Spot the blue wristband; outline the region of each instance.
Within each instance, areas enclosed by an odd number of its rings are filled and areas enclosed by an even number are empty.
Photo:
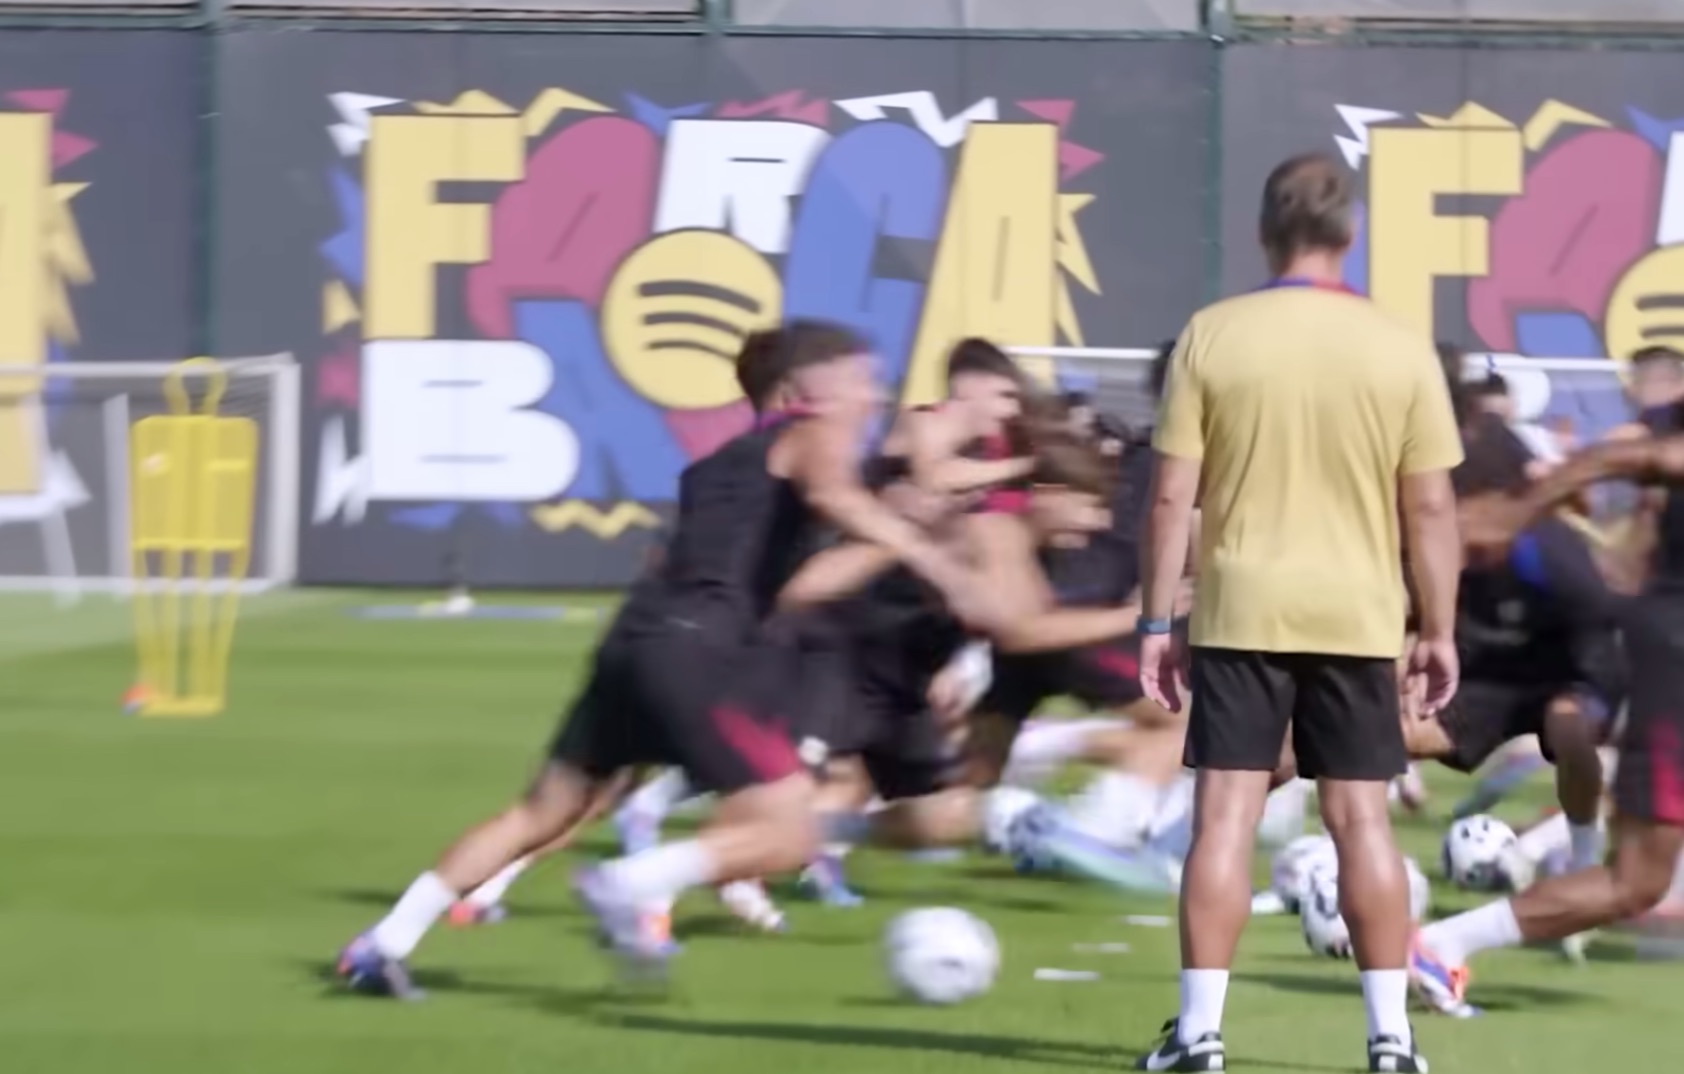
[[[1151,619],[1143,618],[1138,621],[1137,629],[1140,634],[1149,636],[1171,634],[1173,627],[1173,621],[1168,618]]]

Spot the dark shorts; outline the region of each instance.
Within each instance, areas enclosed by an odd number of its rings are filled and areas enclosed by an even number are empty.
[[[1452,703],[1437,717],[1453,746],[1452,754],[1437,759],[1444,765],[1460,772],[1471,773],[1481,767],[1489,757],[1508,741],[1532,734],[1543,735],[1547,715],[1552,703],[1572,690],[1569,685],[1546,683],[1542,686],[1493,681],[1463,680]],[[1551,757],[1547,741],[1544,745],[1546,757]]]
[[[677,631],[650,636],[608,639],[597,652],[589,681],[574,703],[551,748],[551,759],[603,779],[625,767],[646,764],[679,765],[699,790],[726,793],[779,780],[803,769],[795,739],[795,715],[803,706],[807,676],[800,651],[772,645],[720,645],[699,634]]]
[[[1401,728],[1395,664],[1393,660],[1334,655],[1265,652],[1199,647],[1192,649],[1191,706],[1184,763],[1193,769],[1274,771],[1289,731],[1301,777],[1383,782],[1404,773],[1408,759]]]
[[[847,664],[847,679],[835,695],[843,700],[839,707],[833,705],[828,739],[831,755],[859,757],[879,796],[891,801],[933,794],[948,783],[955,757],[925,698],[933,673],[924,661],[903,661],[894,650],[880,649],[853,653]]]
[[[1614,801],[1620,815],[1684,828],[1684,593],[1644,597],[1636,603],[1627,621],[1625,635],[1631,678],[1628,719],[1619,743],[1619,762],[1614,785]]]
[[[977,711],[1000,716],[1019,723],[1028,718],[1046,701],[1059,696],[1071,696],[1091,709],[1119,709],[1135,703],[1145,696],[1139,682],[1138,640],[1130,638],[1082,648],[1041,653],[996,655],[993,682]]]

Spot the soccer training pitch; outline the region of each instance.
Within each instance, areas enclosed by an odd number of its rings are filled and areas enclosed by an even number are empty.
[[[860,910],[821,909],[777,890],[793,926],[786,936],[747,935],[704,893],[680,903],[674,927],[685,948],[664,994],[617,989],[566,889],[572,854],[543,863],[515,885],[508,922],[472,932],[435,931],[411,963],[431,998],[413,1006],[344,995],[326,977],[337,949],[383,910],[461,828],[507,802],[532,772],[600,630],[587,614],[540,621],[360,619],[350,609],[417,601],[413,595],[305,592],[247,598],[235,641],[229,711],[211,720],[139,720],[121,712],[134,661],[127,609],[107,596],[59,609],[49,597],[0,595],[0,1070],[22,1074],[674,1074],[932,1074],[1124,1069],[1176,1007],[1174,928],[1125,924],[1124,916],[1174,914],[1169,901],[1124,897],[1090,884],[1014,877],[1007,863],[973,853],[948,864],[915,863],[881,851],[856,854],[851,874],[869,902]],[[1542,1074],[1678,1066],[1684,1053],[1679,964],[1634,962],[1628,941],[1607,939],[1581,969],[1542,949],[1480,960],[1473,999],[1491,1011],[1479,1021],[1415,1020],[1426,1054],[1442,1074]],[[1232,1070],[1355,1071],[1363,1065],[1364,1020],[1353,967],[1311,957],[1292,917],[1255,921],[1234,978],[1225,1028]],[[952,1009],[920,1009],[893,998],[881,970],[878,934],[891,914],[918,905],[960,905],[992,923],[1005,952],[1000,981],[984,999]],[[1458,785],[1437,776],[1430,820],[1403,822],[1409,851],[1436,873],[1437,841]],[[1511,821],[1530,821],[1549,794],[1546,782],[1502,812]],[[1097,971],[1098,982],[1036,981],[1038,968]],[[605,608],[603,597],[532,597],[528,604]],[[1439,887],[1435,910],[1467,907],[1475,898]],[[602,853],[608,832],[597,830],[575,854]],[[1082,950],[1125,943],[1127,952]]]

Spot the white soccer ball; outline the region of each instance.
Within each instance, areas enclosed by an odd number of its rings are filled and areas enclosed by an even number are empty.
[[[891,980],[902,994],[923,1004],[950,1005],[981,995],[991,987],[999,968],[999,948],[993,931],[984,921],[962,910],[951,908],[922,908],[903,913],[890,922],[884,940],[886,963]]]
[[[984,806],[983,817],[983,839],[986,849],[994,853],[1004,854],[1009,852],[1009,836],[1013,824],[1018,817],[1041,802],[1040,796],[1024,788],[1009,786],[1000,786],[989,792]]]
[[[1317,865],[1326,864],[1336,869],[1336,854],[1332,840],[1325,835],[1306,835],[1292,840],[1276,854],[1271,867],[1271,888],[1279,897],[1289,913],[1298,912],[1303,900],[1311,871]]]
[[[1512,891],[1520,877],[1514,876],[1513,862],[1518,856],[1518,839],[1513,829],[1503,822],[1489,815],[1478,815],[1456,821],[1447,832],[1441,852],[1441,864],[1444,876],[1460,889],[1484,892]]]
[[[1007,833],[1007,851],[1017,872],[1026,875],[1055,872],[1059,870],[1059,862],[1046,845],[1047,837],[1064,824],[1063,814],[1056,806],[1045,801],[1039,801],[1013,818]]]
[[[1308,879],[1300,909],[1301,924],[1305,942],[1312,952],[1329,958],[1348,959],[1353,956],[1349,929],[1340,912],[1338,889],[1338,874],[1336,869],[1322,865],[1313,869]]]

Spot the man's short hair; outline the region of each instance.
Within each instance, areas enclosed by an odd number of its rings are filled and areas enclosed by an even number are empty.
[[[1640,349],[1632,354],[1629,361],[1634,371],[1647,367],[1658,368],[1663,365],[1669,366],[1675,371],[1684,371],[1684,353],[1671,347],[1662,345],[1652,345]]]
[[[948,356],[946,375],[949,380],[962,375],[988,375],[1006,378],[1021,384],[1025,381],[1020,367],[1004,350],[987,340],[976,337],[971,337],[962,340],[953,347]]]
[[[1353,240],[1352,209],[1354,193],[1349,173],[1339,161],[1326,154],[1314,153],[1294,157],[1277,166],[1265,182],[1260,215],[1260,236],[1265,249],[1280,258],[1308,250],[1344,250]]]
[[[869,347],[861,336],[844,326],[816,320],[795,320],[775,329],[753,333],[745,340],[736,360],[737,379],[743,393],[757,412],[765,409],[774,394],[791,375],[802,369],[868,351]]]

